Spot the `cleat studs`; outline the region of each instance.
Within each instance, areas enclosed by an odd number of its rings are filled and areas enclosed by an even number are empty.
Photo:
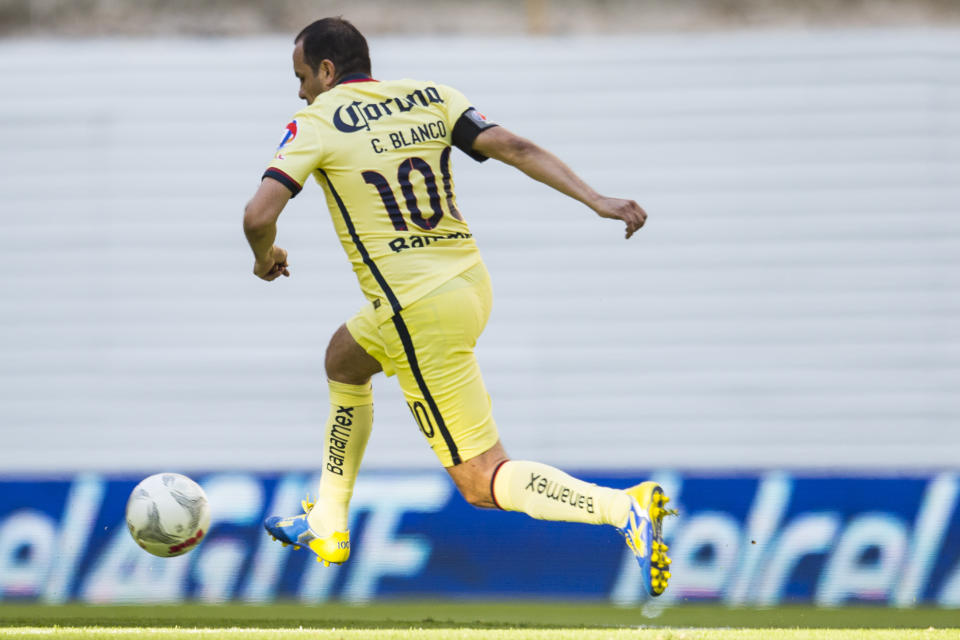
[[[330,562],[325,560],[324,559],[323,564],[325,567],[329,567],[330,566]]]
[[[660,571],[656,568],[651,568],[651,574],[654,578],[659,577],[660,573]],[[663,577],[667,577],[666,575]]]
[[[664,571],[662,575],[663,575],[664,580],[668,580],[670,579],[672,574],[668,571]]]
[[[283,547],[285,547],[289,546],[289,543],[285,542],[283,542],[281,543]]]
[[[659,563],[661,559],[659,553],[657,552],[653,552],[651,556],[651,561]]]
[[[299,551],[300,550],[300,546],[294,545],[294,549],[295,551]]]
[[[672,560],[668,557],[666,557],[664,558],[664,562],[666,565],[670,565],[672,562]]]
[[[662,504],[665,504],[670,501],[670,498],[668,496],[664,495],[662,495],[662,501],[661,499]]]

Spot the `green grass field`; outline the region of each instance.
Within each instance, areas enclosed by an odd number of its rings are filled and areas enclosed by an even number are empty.
[[[781,607],[773,609],[730,609],[706,606],[677,606],[650,618],[639,608],[619,608],[602,604],[527,602],[498,603],[414,601],[355,606],[338,604],[314,605],[280,604],[263,605],[55,606],[0,604],[0,638],[155,638],[221,640],[244,638],[283,639],[287,638],[403,640],[426,639],[581,640],[635,638],[643,640],[788,640],[831,638],[841,640],[960,639],[960,612],[938,609],[911,609],[863,608],[821,609],[802,607]]]
[[[143,628],[117,627],[51,628],[22,627],[0,631],[0,638],[62,638],[79,640],[93,638],[132,638],[228,640],[243,638],[281,640],[297,638],[349,640],[355,639],[392,640],[611,640],[629,639],[650,640],[810,640],[825,638],[843,640],[909,640],[958,638],[958,630],[830,630],[752,629],[673,629],[669,630],[631,629],[598,630],[594,629],[466,629],[460,628],[438,629],[330,629],[326,630],[256,629],[227,628],[223,629]]]

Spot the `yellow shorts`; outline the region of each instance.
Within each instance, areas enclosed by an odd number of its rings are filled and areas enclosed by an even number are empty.
[[[405,308],[398,314],[379,324],[372,304],[367,305],[346,323],[349,332],[365,351],[380,362],[387,376],[397,375],[409,407],[423,434],[444,466],[449,467],[468,460],[490,449],[499,439],[491,405],[474,352],[474,347],[487,322],[492,306],[492,291],[488,272],[482,262],[467,270],[424,297]]]

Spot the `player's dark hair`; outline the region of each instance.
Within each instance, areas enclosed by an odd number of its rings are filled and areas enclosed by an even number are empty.
[[[316,21],[304,28],[294,40],[295,44],[302,41],[305,62],[309,65],[315,74],[319,71],[322,60],[327,59],[334,63],[338,79],[353,73],[371,74],[371,66],[367,41],[356,27],[341,17],[328,17]]]

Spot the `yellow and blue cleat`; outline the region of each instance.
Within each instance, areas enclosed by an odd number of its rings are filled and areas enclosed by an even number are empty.
[[[349,531],[333,532],[330,536],[319,537],[311,530],[307,521],[307,515],[313,506],[310,502],[302,501],[304,513],[297,516],[285,518],[273,516],[265,519],[264,526],[273,539],[282,543],[284,547],[293,545],[295,551],[303,547],[307,547],[317,555],[317,561],[326,566],[333,564],[341,564],[349,558],[350,552]]]
[[[659,596],[666,590],[671,575],[669,568],[672,561],[667,554],[668,547],[663,541],[662,523],[665,516],[678,514],[675,510],[666,509],[664,505],[670,501],[658,483],[648,481],[625,490],[631,499],[632,505],[626,524],[618,530],[625,538],[628,546],[636,557],[642,571],[644,586],[648,594],[654,597]]]

